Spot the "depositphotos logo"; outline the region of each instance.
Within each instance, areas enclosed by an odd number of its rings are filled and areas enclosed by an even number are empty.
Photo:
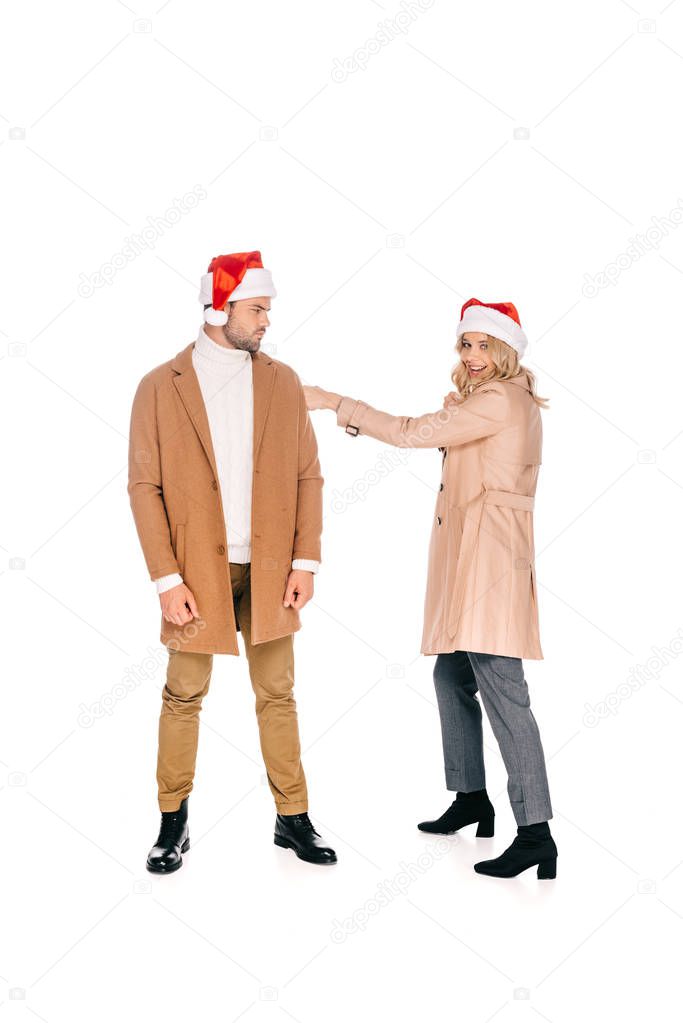
[[[77,292],[80,298],[88,299],[100,288],[106,285],[111,285],[115,276],[137,258],[142,252],[153,249],[160,238],[181,220],[182,216],[196,208],[200,200],[204,199],[209,195],[203,186],[195,185],[193,189],[173,201],[173,205],[160,216],[147,216],[147,224],[139,232],[126,237],[122,248],[96,270],[88,275],[81,271]]]
[[[663,647],[651,646],[652,654],[643,664],[636,664],[628,674],[627,679],[595,705],[585,703],[585,712],[582,720],[585,727],[594,728],[605,718],[616,715],[622,703],[631,698],[633,694],[643,688],[646,683],[658,680],[667,666],[678,657],[683,649],[683,627],[669,641],[668,646]]]
[[[357,47],[352,54],[341,59],[336,57],[331,75],[333,82],[340,84],[345,82],[350,75],[360,70],[366,70],[369,60],[400,35],[405,35],[420,15],[434,6],[435,0],[402,0],[400,8],[392,18],[386,18],[378,23],[378,31],[361,46]]]

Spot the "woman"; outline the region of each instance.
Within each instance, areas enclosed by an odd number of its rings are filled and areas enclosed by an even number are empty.
[[[536,395],[535,376],[518,362],[528,343],[513,303],[483,303],[473,297],[463,305],[455,347],[461,358],[451,377],[457,391],[447,394],[442,410],[415,418],[390,415],[354,399],[315,387],[305,387],[307,408],[336,410],[338,424],[354,437],[362,433],[398,447],[438,448],[442,453],[442,473],[430,542],[422,654],[437,654],[434,675],[441,725],[447,787],[457,798],[439,819],[418,824],[422,831],[448,835],[476,822],[478,837],[493,837],[494,810],[485,788],[481,708],[476,696],[478,690],[507,769],[509,798],[518,828],[514,842],[497,858],[474,863],[477,873],[509,878],[534,865],[539,878],[555,878],[557,850],[548,825],[552,812],[543,751],[522,667],[522,658],[542,659],[538,624],[532,515],[542,443],[540,408],[547,404]]]

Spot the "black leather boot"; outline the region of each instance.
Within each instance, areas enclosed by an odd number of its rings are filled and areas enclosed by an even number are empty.
[[[478,823],[476,837],[492,837],[494,833],[494,822],[495,812],[485,788],[474,792],[464,793],[458,792],[455,800],[438,820],[421,822],[417,826],[423,832],[438,834],[452,834],[465,826]]]
[[[188,823],[188,802],[189,796],[185,796],[177,811],[162,812],[160,831],[155,844],[148,854],[146,866],[149,871],[159,873],[170,873],[180,868],[183,862],[181,854],[187,851],[190,846]]]
[[[518,826],[517,836],[509,847],[497,858],[474,863],[474,870],[481,874],[506,878],[513,877],[533,866],[538,865],[537,875],[538,879],[552,879],[556,877],[556,862],[558,853],[556,845],[551,835],[548,822],[546,821],[524,826]]]
[[[320,864],[334,863],[338,860],[335,851],[323,843],[320,835],[315,829],[306,812],[292,815],[277,814],[276,819],[274,837],[274,843],[280,847],[293,849],[299,858],[308,862]]]

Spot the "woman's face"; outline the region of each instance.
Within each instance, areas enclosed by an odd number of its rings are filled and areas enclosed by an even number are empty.
[[[459,356],[467,369],[471,380],[477,380],[487,376],[494,370],[494,364],[489,351],[489,344],[486,334],[481,332],[468,332],[462,335],[462,348]]]

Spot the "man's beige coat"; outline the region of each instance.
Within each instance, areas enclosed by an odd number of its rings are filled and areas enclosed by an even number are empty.
[[[443,448],[441,483],[437,498],[428,557],[428,574],[421,653],[430,654],[460,650],[543,660],[539,634],[533,524],[533,509],[542,445],[541,412],[532,397],[526,370],[513,379],[483,384],[459,406],[416,418],[392,416],[346,396],[338,408],[337,423],[398,447]]]
[[[239,654],[233,605],[224,514],[207,412],[192,361],[193,341],[172,359],[149,372],[140,380],[133,403],[130,426],[128,493],[140,542],[151,580],[179,571],[195,598],[201,619],[179,627],[161,619],[160,642],[185,651]],[[282,603],[293,558],[321,560],[322,483],[316,442],[299,377],[290,367],[259,352],[252,359],[254,411],[251,587],[252,643],[263,643],[300,630],[299,611]]]

